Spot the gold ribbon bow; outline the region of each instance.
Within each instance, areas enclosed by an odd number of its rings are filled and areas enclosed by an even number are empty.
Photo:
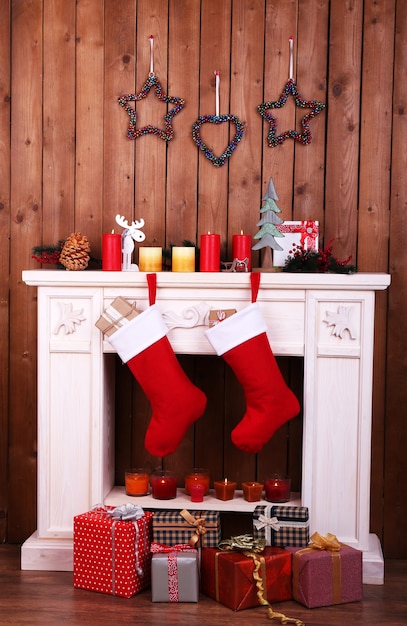
[[[204,535],[207,531],[205,524],[205,517],[199,517],[195,518],[188,510],[184,509],[179,514],[184,518],[186,522],[195,527],[195,531],[188,543],[193,547],[200,541],[200,537]]]
[[[333,551],[339,551],[341,548],[341,544],[338,540],[336,536],[329,532],[327,535],[322,535],[318,532],[314,532],[310,539],[312,543],[307,547],[310,549]]]
[[[252,558],[254,565],[254,569],[252,575],[257,587],[257,596],[260,604],[268,607],[268,616],[270,620],[279,619],[281,624],[295,624],[295,626],[305,626],[304,622],[295,618],[290,618],[279,612],[275,612],[270,604],[264,596],[264,591],[263,576],[259,573],[262,569],[265,570],[265,558],[259,554],[264,551],[266,544],[266,539],[254,539],[252,535],[244,534],[245,535],[233,536],[228,540],[222,540],[219,544],[219,548],[224,551],[240,550],[247,558]]]

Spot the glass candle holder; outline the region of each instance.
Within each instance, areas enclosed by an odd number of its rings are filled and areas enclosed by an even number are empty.
[[[151,480],[151,486],[153,498],[165,500],[174,499],[177,494],[177,477],[174,471],[168,470],[156,470],[152,473]]]
[[[202,485],[204,489],[204,495],[208,495],[210,486],[210,479],[209,470],[202,468],[193,468],[185,477],[185,491],[187,495],[191,495],[191,487],[197,484]]]
[[[276,503],[281,503],[289,501],[290,499],[291,479],[285,475],[275,474],[265,480],[265,494],[266,500]]]
[[[244,499],[249,502],[255,502],[261,500],[263,489],[263,484],[258,482],[252,481],[254,482],[242,482],[242,487]]]
[[[137,468],[135,469],[129,469],[125,471],[125,490],[127,495],[132,496],[143,496],[149,494],[149,486],[150,478],[149,474],[145,469],[141,468]]]
[[[224,501],[230,500],[234,498],[234,494],[237,484],[236,482],[230,481],[227,478],[222,481],[214,481],[215,495],[216,499]]]

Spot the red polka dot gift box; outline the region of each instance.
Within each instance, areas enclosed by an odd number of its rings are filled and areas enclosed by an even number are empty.
[[[73,557],[74,563],[73,580],[73,587],[129,598],[151,585],[151,555],[150,550],[153,513],[145,511],[137,505],[127,504],[118,507],[99,507],[74,517],[74,546]]]

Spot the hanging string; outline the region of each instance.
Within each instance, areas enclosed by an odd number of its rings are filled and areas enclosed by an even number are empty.
[[[215,79],[215,114],[217,118],[219,116],[220,106],[219,90],[220,84],[220,78],[219,71],[215,70],[214,73],[216,78]]]
[[[149,39],[150,43],[150,75],[153,75],[154,73],[154,58],[153,51],[154,43],[154,39],[153,35],[150,35]]]
[[[293,36],[290,36],[289,39],[289,79],[292,80],[293,78]]]

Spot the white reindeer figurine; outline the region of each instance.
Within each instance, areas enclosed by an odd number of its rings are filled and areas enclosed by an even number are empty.
[[[116,223],[120,226],[125,229],[122,234],[122,254],[123,252],[122,267],[122,271],[138,270],[138,266],[131,263],[131,259],[134,248],[134,241],[141,242],[145,240],[146,235],[139,229],[143,228],[145,223],[143,217],[139,220],[133,221],[131,225],[128,224],[128,220],[118,214],[116,217]]]

